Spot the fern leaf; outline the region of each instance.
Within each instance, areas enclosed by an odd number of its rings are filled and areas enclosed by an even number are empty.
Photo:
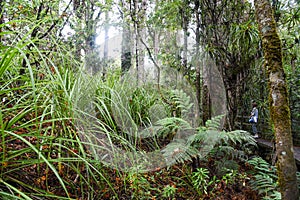
[[[209,129],[212,129],[219,130],[221,126],[221,121],[224,116],[225,115],[220,115],[215,117],[214,117],[206,122],[205,126]]]
[[[197,150],[191,146],[187,145],[185,140],[177,139],[178,140],[174,140],[164,148],[161,152],[162,152],[167,164],[167,166],[171,166],[177,163],[183,163],[186,161],[190,160],[197,155]]]

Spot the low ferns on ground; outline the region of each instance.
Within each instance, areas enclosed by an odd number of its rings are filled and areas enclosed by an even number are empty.
[[[207,146],[210,147],[211,152],[215,154],[220,152],[224,156],[231,156],[231,158],[242,158],[244,154],[244,150],[252,146],[256,146],[256,142],[254,138],[247,132],[242,130],[237,130],[228,132],[224,131],[220,131],[219,129],[221,122],[222,116],[218,116],[207,122],[205,127],[199,127],[196,133],[190,136],[188,142],[192,147],[199,149],[207,149]]]
[[[172,160],[173,157],[173,162],[168,163],[171,165],[177,162],[184,162],[188,160],[191,160],[196,157],[203,159],[208,155],[213,156],[217,156],[228,159],[236,159],[245,161],[247,157],[244,152],[248,147],[252,146],[256,146],[256,142],[252,136],[247,132],[242,130],[238,130],[229,132],[217,130],[220,125],[221,116],[212,119],[205,127],[200,127],[197,129],[193,129],[191,125],[186,121],[182,119],[174,118],[166,118],[157,122],[163,127],[161,134],[167,134],[163,131],[175,131],[179,136],[176,138],[169,144],[162,151],[166,158],[171,158],[166,160]]]
[[[253,189],[258,191],[258,193],[262,195],[263,199],[267,200],[268,199],[281,199],[281,195],[279,191],[277,180],[278,178],[276,174],[276,168],[268,163],[268,162],[259,157],[255,157],[248,161],[249,164],[253,166],[253,170],[252,172],[254,176],[254,180],[250,180],[250,184]]]
[[[187,115],[184,114],[179,117],[167,117],[156,122],[155,125],[161,127],[157,133],[157,138],[169,138],[173,139],[169,144],[165,146],[162,152],[167,161],[168,165],[172,165],[177,162],[182,163],[188,160],[191,160],[196,157],[200,158],[204,158],[209,154],[217,154],[228,159],[234,159],[245,160],[246,156],[244,150],[252,146],[256,146],[256,142],[252,136],[248,132],[241,130],[237,130],[229,132],[219,130],[220,129],[223,116],[219,116],[207,121],[206,126],[195,128],[193,126],[193,122],[188,119]],[[172,93],[175,97],[171,98],[176,100],[176,109],[181,109],[181,113],[188,113],[189,109],[193,107],[187,95],[183,94],[183,91],[177,91]]]

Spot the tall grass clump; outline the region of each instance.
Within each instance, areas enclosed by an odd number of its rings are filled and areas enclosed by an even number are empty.
[[[9,199],[74,199],[78,198],[89,199],[101,198],[100,190],[111,187],[111,183],[107,179],[101,165],[95,161],[80,140],[74,121],[75,117],[73,103],[76,93],[77,83],[81,77],[79,70],[75,70],[71,66],[80,65],[68,52],[67,47],[53,38],[42,40],[31,39],[30,34],[39,24],[28,23],[28,27],[32,27],[30,31],[24,29],[17,35],[11,32],[5,33],[2,37],[11,39],[1,47],[0,58],[0,90],[1,104],[0,115],[1,147],[0,156],[1,160],[0,179],[0,196]],[[50,41],[56,51],[46,48]]]

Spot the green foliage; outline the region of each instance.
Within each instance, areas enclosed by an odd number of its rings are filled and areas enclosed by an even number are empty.
[[[141,174],[140,173],[131,171],[131,172],[128,173],[126,182],[129,184],[129,188],[133,191],[131,197],[131,199],[149,199],[150,197],[150,191],[149,193],[147,192],[151,189],[148,180]]]
[[[249,164],[253,166],[253,170],[252,172],[254,176],[255,179],[250,181],[251,187],[256,190],[258,191],[258,193],[262,195],[263,199],[281,199],[281,195],[280,194],[277,180],[278,178],[276,174],[276,168],[268,163],[266,161],[259,157],[255,157],[248,161]]]
[[[227,184],[232,184],[236,181],[238,176],[238,172],[237,169],[235,170],[227,170],[227,173],[222,176],[222,180]]]
[[[133,92],[131,97],[129,100],[129,104],[130,114],[133,118],[134,122],[139,126],[147,125],[152,122],[150,122],[150,109],[157,101],[156,96],[155,94],[151,94],[143,88],[136,88]]]
[[[177,188],[172,185],[170,186],[171,185],[167,185],[163,188],[162,195],[165,199],[166,198],[172,199],[175,194],[177,190]]]
[[[175,116],[179,116],[183,118],[184,119],[186,119],[187,115],[190,113],[190,109],[193,107],[193,103],[191,103],[191,99],[189,95],[182,90],[171,90],[168,95],[168,97],[170,100],[170,102],[174,105],[172,108],[174,113],[174,111],[178,114]]]
[[[193,148],[187,144],[185,140],[181,139],[174,139],[174,140],[161,150],[166,161],[167,166],[171,166],[178,163],[185,163],[186,161],[190,161],[200,152],[196,150],[198,149]]]
[[[289,100],[291,112],[293,138],[296,145],[300,144],[300,135],[298,134],[300,129],[299,123],[300,119],[300,106],[299,102],[300,94],[300,89],[299,85],[300,81],[300,76],[299,78],[300,71],[298,66],[299,64],[300,47],[299,49],[300,41],[299,35],[300,29],[300,20],[299,3],[294,3],[286,1],[281,3],[279,10],[280,16],[278,23],[279,29],[279,33],[282,41],[283,49],[283,61],[285,72],[287,76],[289,95]]]
[[[157,8],[156,12],[152,15],[149,21],[150,22],[156,26],[160,28],[166,28],[170,30],[175,30],[179,27],[181,26],[182,18],[181,20],[181,15],[183,11],[187,12],[187,15],[191,15],[191,9],[187,4],[182,2],[183,1],[176,0],[172,0],[174,1],[164,2],[158,2]]]
[[[0,158],[1,162],[0,177],[0,197],[7,199],[105,199],[107,194],[112,198],[120,198],[121,193],[130,193],[132,199],[149,199],[153,196],[149,193],[154,191],[165,198],[174,198],[180,191],[175,185],[165,183],[161,189],[151,188],[149,177],[141,175],[139,167],[144,168],[152,164],[144,157],[146,149],[159,150],[168,166],[189,161],[198,156],[203,159],[207,157],[214,158],[214,173],[210,173],[207,168],[200,168],[192,174],[192,184],[199,194],[208,194],[215,184],[222,182],[229,184],[240,178],[237,174],[239,161],[244,161],[248,148],[255,145],[255,141],[247,132],[238,130],[230,132],[221,131],[222,116],[209,120],[204,127],[194,128],[188,114],[195,106],[186,92],[178,89],[167,90],[161,89],[168,103],[162,98],[155,88],[148,86],[138,86],[129,81],[130,77],[121,76],[121,70],[107,71],[105,76],[96,76],[92,77],[81,70],[82,65],[79,54],[80,50],[93,46],[93,39],[98,21],[90,12],[93,7],[99,13],[112,10],[112,1],[105,5],[101,3],[81,5],[74,13],[75,18],[69,18],[68,12],[62,13],[61,7],[65,2],[51,1],[40,2],[20,1],[3,1],[1,5],[0,43],[0,127],[1,137]],[[206,34],[207,44],[218,57],[219,61],[225,59],[240,60],[244,64],[248,64],[243,58],[250,58],[257,49],[252,47],[256,41],[257,33],[252,20],[227,26],[228,14],[224,21],[213,24],[209,21],[203,21],[201,31]],[[182,50],[176,36],[182,25],[183,16],[187,17],[188,22],[193,26],[192,11],[188,1],[176,1],[158,2],[147,27],[160,29],[168,30],[168,37],[164,38],[159,46],[162,54],[156,55],[165,66],[180,69]],[[284,33],[284,45],[293,47],[285,52],[287,69],[290,70],[288,79],[290,83],[294,111],[292,115],[298,118],[298,70],[287,67],[298,57],[297,31],[292,30],[290,34]],[[277,188],[274,175],[267,170],[266,163],[256,163],[256,170],[262,172],[255,176],[257,182],[252,186],[258,188],[266,198],[277,198],[278,193],[272,192],[270,188]],[[124,179],[117,185],[117,180],[110,180],[113,173],[101,163],[111,164],[105,156],[115,154],[114,161],[122,161],[137,170],[124,173]],[[285,13],[284,20],[290,29],[297,25],[299,20],[299,12],[294,8],[290,13]],[[219,30],[229,35],[224,40],[216,39],[230,45],[224,47],[214,46],[212,35],[217,35]],[[86,65],[90,64],[96,67],[103,67],[97,58],[97,52],[87,55]],[[76,33],[66,38],[60,37],[65,24],[69,24]],[[83,25],[80,21],[84,16],[88,18]],[[209,16],[206,7],[201,14]],[[101,138],[95,142],[92,133]],[[217,11],[227,13],[218,7]],[[238,55],[237,59],[229,55]],[[211,35],[213,29],[218,31]],[[145,144],[153,147],[147,149]],[[160,142],[168,139],[168,143]],[[189,185],[185,182],[182,187]],[[162,179],[166,177],[161,173]]]
[[[163,127],[159,130],[158,134],[159,138],[161,135],[164,139],[166,137],[171,133],[175,134],[178,132],[176,131],[187,130],[193,129],[192,128],[189,122],[186,121],[181,118],[175,117],[171,117],[169,118],[165,118],[158,121],[157,120],[157,125]]]
[[[208,194],[208,187],[213,184],[214,184],[214,180],[216,177],[214,176],[211,182],[208,169],[204,168],[197,168],[197,171],[192,173],[192,182],[194,187],[200,195],[204,194]]]
[[[229,132],[223,131],[219,131],[220,123],[222,117],[219,116],[207,122],[207,127],[200,127],[196,130],[193,129],[189,123],[182,119],[178,118],[166,118],[158,121],[159,125],[162,126],[158,133],[166,137],[167,133],[174,132],[178,134],[184,134],[189,136],[186,138],[176,138],[162,150],[164,155],[167,160],[168,165],[172,165],[176,162],[182,163],[193,158],[198,157],[203,160],[207,155],[215,157],[220,160],[220,170],[224,170],[223,168],[227,169],[225,163],[221,162],[222,158],[227,159],[232,159],[232,166],[228,169],[236,169],[236,164],[234,160],[245,161],[247,158],[247,150],[251,147],[256,147],[256,140],[247,132],[242,130],[238,130]],[[221,163],[224,163],[223,167],[221,167]]]
[[[138,128],[141,127],[146,127],[152,122],[151,109],[153,106],[159,104],[157,92],[150,87],[145,86],[141,87],[134,85],[133,84],[130,76],[125,76],[121,78],[124,80],[120,81],[120,76],[116,76],[112,73],[107,76],[106,81],[100,81],[98,84],[96,104],[98,103],[101,105],[98,109],[103,105],[107,108],[106,114],[108,111],[113,118],[114,116],[116,125],[130,126]],[[99,114],[101,120],[101,110],[98,110]]]
[[[276,173],[276,168],[273,166],[272,166],[266,161],[260,157],[255,157],[251,159],[247,162],[250,164],[254,167],[254,170],[256,170],[258,174],[269,174],[273,178],[277,178]]]
[[[246,57],[251,57],[257,53],[257,50],[254,48],[250,48],[257,44],[259,39],[257,26],[256,25],[252,20],[250,20],[245,22],[234,24],[232,24],[230,28],[230,34],[229,41],[230,39],[229,47],[230,51],[236,53],[243,52],[243,55],[240,56],[243,58],[243,62],[244,62],[248,61]]]
[[[235,184],[233,183],[238,182],[242,179],[243,182],[246,177],[246,176],[238,174],[238,170],[231,170],[227,169],[226,173],[218,179],[219,178],[215,175],[212,176],[210,171],[206,168],[197,168],[197,171],[193,172],[191,175],[191,181],[198,194],[201,196],[207,195],[211,197],[212,194],[212,197],[214,192],[218,192],[217,189],[218,185],[225,183],[225,185]]]
[[[216,171],[218,177],[222,177],[222,179],[226,180],[226,184],[227,182],[231,183],[232,181],[230,180],[234,180],[236,178],[236,174],[235,174],[238,169],[239,169],[239,165],[235,160],[231,159],[229,161],[228,156],[224,156],[224,157],[219,160],[218,159],[215,163]],[[216,157],[219,158],[221,157]],[[236,160],[238,160],[237,158]]]
[[[221,117],[219,116],[215,118],[212,118],[214,119],[208,121],[206,127],[200,127],[196,133],[189,138],[189,143],[193,146],[197,148],[201,148],[202,145],[211,143],[213,146],[213,148],[217,148],[220,152],[224,147],[226,153],[233,153],[233,151],[237,152],[239,152],[234,149],[238,147],[242,149],[240,150],[245,150],[249,147],[254,146],[256,146],[256,142],[254,138],[247,132],[242,130],[237,130],[228,132],[224,131],[219,131],[218,128],[220,127],[220,123]]]
[[[205,125],[206,126],[202,128],[206,129],[219,130],[221,128],[221,124],[224,116],[222,115],[218,115],[220,116],[216,116],[209,120],[208,119]]]
[[[3,198],[18,199],[67,199],[93,197],[98,197],[95,188],[102,189],[105,182],[111,188],[110,183],[103,174],[103,169],[86,150],[75,129],[73,104],[78,96],[76,92],[78,84],[82,81],[83,74],[70,69],[77,63],[70,55],[65,48],[55,40],[50,42],[55,51],[51,49],[44,50],[44,45],[50,38],[46,40],[40,39],[37,46],[35,38],[28,37],[37,27],[42,28],[40,23],[28,25],[23,31],[20,27],[20,36],[6,43],[5,49],[1,47],[0,56],[1,60],[0,91],[1,102],[0,106],[1,148],[0,157],[1,161],[0,180],[0,193]],[[14,38],[13,33],[6,33],[5,38]],[[24,74],[20,73],[24,69]],[[56,59],[52,60],[55,55]]]

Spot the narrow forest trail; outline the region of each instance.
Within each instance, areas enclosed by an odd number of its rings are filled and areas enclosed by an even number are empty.
[[[256,140],[259,147],[266,148],[270,150],[275,150],[274,145],[275,147],[275,141],[266,140],[266,139],[259,138],[257,139]],[[299,170],[300,168],[300,147],[298,146],[294,146],[294,155],[297,167],[298,167]]]

